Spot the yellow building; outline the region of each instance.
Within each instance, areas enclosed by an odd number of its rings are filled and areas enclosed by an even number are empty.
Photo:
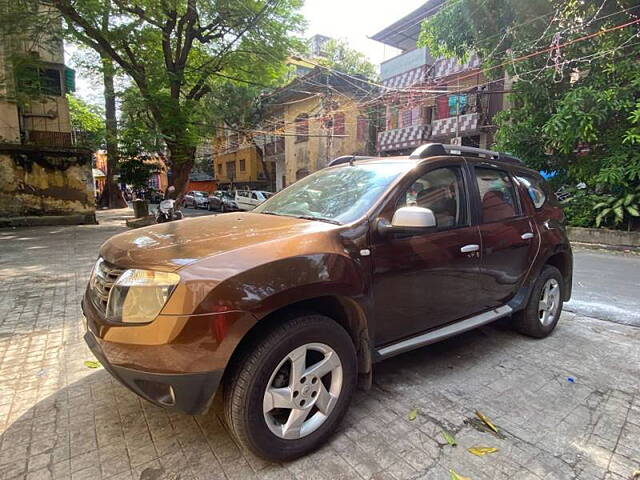
[[[31,217],[48,217],[38,219],[38,224],[73,223],[95,223],[94,189],[91,164],[91,152],[75,148],[66,94],[74,89],[74,72],[65,66],[63,41],[42,32],[37,40],[27,39],[23,33],[3,35],[0,39],[0,225],[35,224]],[[39,15],[50,16],[53,25],[61,18],[43,1],[38,3]]]
[[[17,36],[5,36],[0,43],[0,120],[0,142],[33,144],[47,146],[68,147],[73,145],[73,139],[67,94],[75,89],[75,73],[65,66],[63,44],[61,40],[43,36],[39,42]],[[52,20],[59,17],[43,2],[39,7],[41,16],[52,15]]]
[[[276,185],[278,190],[313,172],[325,167],[331,160],[344,155],[370,155],[375,151],[376,126],[376,113],[368,108],[366,100],[372,92],[372,86],[367,82],[354,77],[336,76],[321,68],[316,68],[308,74],[293,81],[270,98],[268,108],[272,118],[280,118],[281,131],[273,134],[284,136],[284,162],[276,162]]]
[[[213,153],[214,175],[218,183],[218,188],[223,190],[232,189],[272,190],[275,172],[275,164],[264,162],[262,153],[258,150],[253,142],[245,136],[226,128],[219,128],[214,139]]]

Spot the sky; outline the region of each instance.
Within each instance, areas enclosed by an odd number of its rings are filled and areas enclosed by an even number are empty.
[[[306,0],[302,13],[306,17],[308,25],[304,37],[310,37],[316,34],[320,34],[338,39],[345,39],[351,47],[365,54],[376,66],[383,61],[396,55],[398,50],[375,41],[367,38],[411,12],[423,4],[427,0],[396,0],[392,2],[388,0]],[[99,81],[93,82],[80,76],[77,81],[78,95],[82,98],[93,103],[102,103],[102,89]],[[67,47],[66,56],[72,66],[74,50]]]
[[[378,65],[383,61],[396,55],[398,50],[375,41],[368,38],[424,4],[427,0],[397,0],[393,1],[385,0],[306,0],[302,11],[308,22],[306,36],[310,37],[316,34],[320,34],[335,38],[345,38],[351,47],[364,53],[374,64]]]

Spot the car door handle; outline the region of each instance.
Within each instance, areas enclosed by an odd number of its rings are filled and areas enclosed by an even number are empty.
[[[462,247],[461,246],[460,252],[463,253],[468,253],[475,252],[480,250],[480,246],[477,244],[470,244]]]
[[[527,232],[521,235],[521,239],[526,240],[528,240],[534,238],[534,233],[531,232]]]

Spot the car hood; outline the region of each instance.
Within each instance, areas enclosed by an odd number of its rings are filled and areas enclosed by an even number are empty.
[[[103,244],[99,254],[108,262],[122,268],[141,268],[168,271],[174,271],[203,259],[220,254],[242,249],[267,242],[287,242],[291,239],[338,228],[331,224],[288,217],[249,213],[232,213],[214,216],[207,216],[176,221],[147,227],[116,235]]]

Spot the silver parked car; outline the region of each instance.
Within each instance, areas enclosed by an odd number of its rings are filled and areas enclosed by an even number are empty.
[[[190,191],[185,195],[184,199],[184,203],[185,207],[200,208],[208,208],[208,193],[201,191]]]

